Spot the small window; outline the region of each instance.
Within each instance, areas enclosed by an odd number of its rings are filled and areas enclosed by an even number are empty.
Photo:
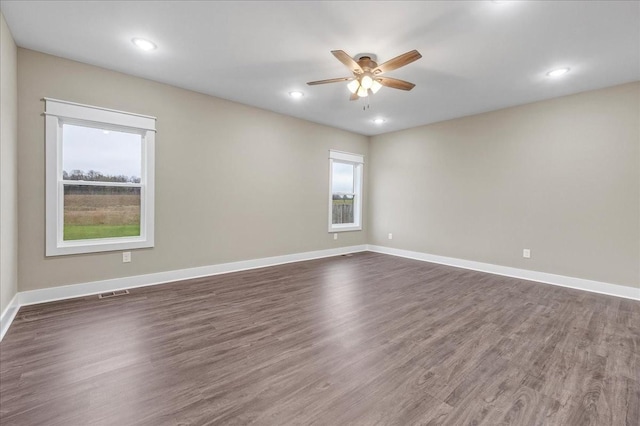
[[[153,247],[154,243],[154,204],[154,158],[155,118],[55,100],[46,99],[46,256]]]
[[[345,153],[337,151],[330,151],[330,176],[329,221],[329,232],[353,231],[362,229],[362,191],[363,169],[364,160],[363,156],[355,154]]]

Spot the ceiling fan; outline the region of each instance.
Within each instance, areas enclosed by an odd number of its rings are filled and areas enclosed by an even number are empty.
[[[388,77],[381,77],[382,74],[399,68],[409,64],[423,57],[417,50],[410,51],[396,57],[380,65],[375,62],[371,55],[363,55],[358,58],[357,61],[342,50],[335,50],[330,52],[351,70],[354,76],[308,82],[307,85],[314,85],[348,81],[350,82],[347,86],[351,93],[350,100],[356,100],[359,98],[374,94],[383,86],[408,91],[415,87],[415,84],[405,81]]]

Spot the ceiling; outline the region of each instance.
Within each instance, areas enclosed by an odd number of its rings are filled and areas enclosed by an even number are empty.
[[[112,1],[84,2],[71,1],[1,1],[2,11],[19,46],[181,87],[366,135],[373,135],[598,88],[640,80],[640,2],[631,1],[517,1],[345,2],[313,1],[284,2]],[[345,66],[329,53],[339,48],[352,55],[365,52],[376,53],[379,64],[411,49],[418,49],[424,58],[385,75],[414,82],[417,86],[410,92],[383,88],[370,99],[367,111],[362,101],[348,101],[346,82],[308,87],[305,82],[351,75]],[[137,36],[156,42],[158,48],[150,53],[139,50],[130,41]],[[547,78],[546,71],[567,66],[572,70],[561,78]],[[303,99],[291,99],[289,91],[304,91]],[[373,124],[373,118],[385,118],[384,124]]]

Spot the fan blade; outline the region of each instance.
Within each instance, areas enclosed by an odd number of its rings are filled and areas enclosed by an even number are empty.
[[[349,81],[354,79],[354,77],[344,77],[342,78],[337,78],[324,80],[308,82],[307,84],[310,85],[314,85],[330,83]]]
[[[345,52],[341,50],[335,50],[331,52],[338,60],[344,64],[353,72],[358,74],[363,73],[363,71],[359,64],[351,57]]]
[[[414,88],[415,84],[405,81],[397,79],[385,77],[380,77],[375,80],[384,86],[396,89],[404,90],[408,91]]]
[[[356,93],[352,93],[350,96],[349,100],[351,101],[358,100],[359,98],[359,97]]]
[[[380,65],[372,71],[375,74],[380,74],[391,71],[404,66],[417,60],[423,56],[416,50],[412,50],[412,51],[405,53],[394,58]]]

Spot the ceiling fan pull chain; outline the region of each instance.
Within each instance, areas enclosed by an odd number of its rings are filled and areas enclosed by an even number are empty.
[[[363,97],[359,99],[362,99],[363,103],[363,111],[370,109],[369,97]]]

